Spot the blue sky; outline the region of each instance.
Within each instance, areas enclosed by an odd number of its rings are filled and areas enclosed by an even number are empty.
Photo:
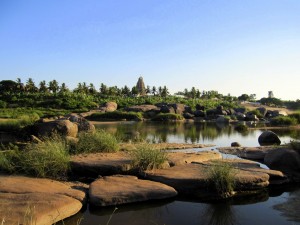
[[[125,85],[131,87],[135,85],[139,76],[143,76],[146,85],[155,86],[167,86],[171,93],[193,87],[203,90],[216,90],[225,95],[229,93],[235,96],[243,94],[256,94],[258,99],[267,96],[268,91],[272,90],[275,96],[284,100],[295,100],[300,98],[300,0],[294,0],[97,0],[0,0],[0,80],[21,78],[24,82],[29,78],[33,78],[37,85],[41,80],[49,81],[55,79],[60,83],[65,82],[70,88],[74,88],[80,82],[92,83],[98,88],[100,83],[121,87]]]

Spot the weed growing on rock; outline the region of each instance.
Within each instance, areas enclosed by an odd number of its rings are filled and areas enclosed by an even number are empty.
[[[44,177],[61,178],[65,176],[69,169],[69,162],[70,158],[69,156],[68,147],[65,141],[61,137],[57,136],[46,138],[42,140],[44,141],[37,144],[32,143],[28,145],[24,150],[8,150],[0,153],[0,170],[11,173],[21,173],[33,176]]]
[[[221,161],[216,161],[209,169],[208,174],[209,178],[208,179],[209,186],[211,186],[217,193],[220,197],[224,198],[228,197],[233,193],[235,185],[235,182],[234,177],[235,173],[234,169],[229,163]]]
[[[75,153],[81,153],[102,152],[115,152],[119,150],[119,144],[115,136],[102,130],[97,130],[96,132],[92,133],[87,133],[83,132],[78,135],[79,140],[77,144],[75,149]]]
[[[290,141],[289,145],[292,149],[296,151],[300,154],[300,141]]]
[[[167,159],[167,155],[165,152],[158,149],[153,148],[150,143],[143,143],[138,145],[136,150],[132,150],[131,154],[132,162],[133,166],[140,169],[142,171],[156,169],[161,168],[166,161]]]

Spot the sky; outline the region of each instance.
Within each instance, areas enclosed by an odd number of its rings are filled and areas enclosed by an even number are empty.
[[[0,0],[0,80],[15,80],[20,77],[23,82],[32,77],[36,84],[43,80],[49,81],[56,79],[60,84],[64,82],[71,89],[75,88],[79,82],[93,83],[99,89],[101,82],[109,86],[133,87],[141,75],[146,85],[159,87],[166,85],[171,93],[194,87],[200,90],[215,90],[224,95],[239,96],[243,94],[256,94],[257,98],[267,97],[269,91],[273,91],[275,97],[284,100],[295,100],[300,98],[300,0],[294,0],[96,0]]]

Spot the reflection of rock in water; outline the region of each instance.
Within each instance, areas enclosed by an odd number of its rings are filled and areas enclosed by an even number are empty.
[[[290,194],[290,196],[289,196],[287,201],[283,203],[278,204],[274,206],[274,209],[279,210],[283,216],[287,218],[290,221],[300,222],[300,216],[299,212],[300,206],[300,189],[296,190],[298,191],[292,192]]]
[[[235,212],[229,202],[224,202],[222,203],[212,204],[208,205],[202,217],[205,222],[204,224],[211,225],[232,225],[237,224]]]

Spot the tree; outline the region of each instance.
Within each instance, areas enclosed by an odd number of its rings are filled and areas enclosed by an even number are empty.
[[[33,93],[38,91],[38,88],[36,87],[34,82],[32,78],[29,78],[26,83],[25,88],[26,91],[30,93]]]
[[[157,90],[155,86],[153,86],[152,89],[152,94],[155,96],[157,94]]]
[[[131,94],[135,96],[136,95],[138,94],[138,90],[136,86],[134,86],[133,88],[132,86]]]
[[[169,94],[169,92],[166,86],[165,85],[162,89],[161,94],[162,97],[167,97]]]
[[[57,93],[59,89],[59,85],[57,81],[55,79],[51,81],[50,81],[48,85],[49,86],[49,90],[53,93],[56,94]]]
[[[101,83],[100,88],[100,93],[104,95],[106,95],[108,90],[107,86],[105,84]]]
[[[48,92],[48,87],[46,85],[46,81],[44,80],[40,82],[39,85],[39,91],[40,93],[44,93]]]
[[[59,91],[60,93],[64,93],[69,92],[69,90],[65,83],[62,83]]]
[[[147,85],[146,92],[146,94],[151,94],[151,89],[149,85]]]
[[[121,93],[126,96],[129,96],[130,94],[130,90],[126,84],[123,89],[122,87]]]
[[[94,83],[90,83],[88,89],[90,94],[95,94],[97,92],[93,84]]]
[[[0,93],[2,94],[6,92],[16,92],[17,88],[17,83],[11,80],[2,80],[0,83]]]
[[[248,94],[243,94],[237,98],[239,99],[237,100],[242,101],[249,101],[250,98]]]

